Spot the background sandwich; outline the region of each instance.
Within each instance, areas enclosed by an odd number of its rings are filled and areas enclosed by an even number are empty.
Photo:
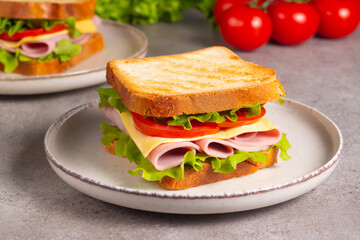
[[[282,99],[285,93],[273,70],[244,61],[226,47],[212,47],[189,53],[140,59],[113,60],[109,62],[107,68],[107,81],[114,89],[98,89],[101,101],[99,105],[103,114],[113,125],[101,123],[104,136],[101,140],[107,150],[120,156],[124,156],[138,166],[129,173],[136,175],[142,172],[142,177],[149,181],[157,181],[164,189],[184,189],[245,175],[255,172],[260,168],[271,166],[276,163],[279,149],[281,150],[280,156],[285,160],[291,159],[286,152],[290,147],[285,135],[264,117],[266,111],[263,105],[268,102]]]
[[[70,0],[64,1],[58,0],[40,1],[32,0],[28,1],[16,0],[8,0],[6,1],[0,1],[0,68],[6,72],[14,72],[29,75],[38,75],[58,73],[62,72],[75,65],[104,48],[102,35],[97,31],[100,21],[94,14],[96,0]]]

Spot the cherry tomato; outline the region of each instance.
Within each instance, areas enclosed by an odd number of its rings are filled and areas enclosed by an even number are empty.
[[[58,24],[49,30],[44,29],[46,28],[40,28],[25,30],[20,32],[16,32],[13,36],[9,36],[8,32],[0,34],[0,39],[4,40],[13,41],[19,40],[25,37],[28,37],[33,36],[31,37],[47,34],[54,33],[66,29],[65,25],[61,24]]]
[[[272,21],[273,25],[272,39],[278,43],[286,45],[293,45],[300,44],[306,41],[315,35],[319,25],[319,16],[316,9],[312,5],[308,3],[302,3],[288,2],[281,0],[276,0],[269,5],[267,9],[269,15]]]
[[[171,126],[163,124],[157,123],[150,118],[146,118],[136,113],[130,113],[132,114],[136,129],[142,133],[149,136],[161,137],[168,138],[190,138],[202,136],[216,133],[220,131],[220,129],[216,123],[206,123],[192,122],[192,129],[186,130],[181,126]]]
[[[272,25],[271,21],[269,17],[266,13],[259,9],[240,5],[236,5],[231,8],[225,12],[221,19],[220,24],[220,30],[222,35],[226,42],[240,49],[245,50],[254,50],[260,47],[268,42],[271,36],[272,29]]]
[[[266,112],[265,108],[262,107],[261,109],[261,113],[258,115],[247,118],[246,115],[245,111],[243,111],[239,110],[237,113],[238,118],[237,121],[233,122],[231,120],[227,119],[223,122],[218,124],[219,127],[222,128],[230,128],[237,127],[245,125],[249,125],[257,122],[264,116]]]
[[[349,35],[356,30],[359,24],[360,20],[360,10],[359,1],[353,0],[312,0],[311,2],[313,6],[317,9],[320,17],[320,25],[318,31],[318,35],[328,38],[341,38]]]

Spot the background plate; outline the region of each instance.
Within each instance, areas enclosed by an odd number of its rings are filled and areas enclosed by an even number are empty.
[[[88,58],[77,65],[63,73],[37,76],[29,76],[12,73],[8,73],[0,72],[0,94],[16,95],[17,94],[38,94],[58,92],[86,87],[106,82],[105,74],[105,70],[107,62],[113,59],[126,58],[140,58],[146,55],[148,44],[148,40],[143,32],[132,26],[107,20],[101,20],[102,24],[99,28],[99,32],[103,34],[105,45],[104,49]]]
[[[343,145],[342,135],[338,128],[331,120],[321,113],[303,104],[287,99],[283,106],[273,103],[266,104],[267,118],[285,132],[292,147],[288,153],[293,157],[288,161],[283,161],[279,158],[278,164],[270,168],[262,169],[251,175],[193,188],[187,190],[173,191],[164,190],[155,182],[147,182],[140,177],[128,174],[127,170],[134,168],[127,160],[118,157],[105,151],[99,141],[102,136],[98,123],[105,120],[101,115],[95,102],[80,106],[64,114],[48,130],[44,140],[46,154],[50,164],[59,177],[76,189],[92,197],[111,203],[130,208],[159,212],[189,214],[203,214],[233,212],[258,208],[276,204],[299,196],[309,191],[317,186],[329,176],[336,166],[340,157]]]

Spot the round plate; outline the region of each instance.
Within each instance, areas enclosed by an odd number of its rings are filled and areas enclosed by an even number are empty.
[[[98,109],[97,102],[93,102],[76,108],[62,115],[47,131],[44,143],[47,157],[51,166],[61,179],[76,189],[92,197],[111,203],[130,208],[159,212],[189,214],[204,214],[233,212],[259,208],[283,202],[301,195],[316,187],[329,176],[336,166],[340,157],[343,145],[342,135],[337,126],[327,117],[314,109],[300,103],[287,99],[283,107],[276,103],[266,103],[267,118],[287,134],[288,139],[292,146],[288,153],[293,157],[288,161],[278,160],[278,164],[268,168],[262,169],[251,175],[193,188],[186,190],[171,191],[162,189],[156,182],[147,182],[139,176],[132,176],[127,171],[136,167],[123,158],[118,157],[104,150],[100,141],[102,135],[99,125],[100,121],[105,121]]]
[[[58,92],[86,87],[103,83],[106,81],[105,75],[107,62],[113,59],[126,58],[140,58],[146,55],[148,44],[148,40],[143,32],[132,26],[107,20],[102,20],[99,29],[103,36],[105,45],[104,49],[76,65],[65,72],[58,74],[31,76],[24,75],[13,73],[8,73],[0,72],[0,94],[16,95],[17,94],[38,94]]]

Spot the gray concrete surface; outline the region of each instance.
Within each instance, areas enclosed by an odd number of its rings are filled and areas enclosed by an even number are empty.
[[[52,122],[62,114],[78,105],[91,101],[98,97],[93,87],[61,93],[29,96],[0,96],[0,239],[210,239],[360,239],[360,183],[359,172],[360,140],[359,136],[360,122],[360,30],[351,36],[340,40],[331,40],[316,38],[300,46],[288,47],[270,44],[254,52],[235,51],[243,58],[277,70],[278,76],[287,92],[288,97],[312,106],[325,114],[338,124],[344,137],[345,147],[339,164],[333,173],[322,185],[302,196],[284,203],[261,209],[227,214],[209,215],[173,215],[139,211],[116,206],[93,199],[71,188],[58,177],[50,167],[45,157],[43,146],[44,134]],[[225,45],[218,32],[213,30],[200,14],[190,10],[183,21],[173,24],[162,23],[139,27],[147,34],[150,43],[148,55],[151,56],[182,52],[215,45]]]

